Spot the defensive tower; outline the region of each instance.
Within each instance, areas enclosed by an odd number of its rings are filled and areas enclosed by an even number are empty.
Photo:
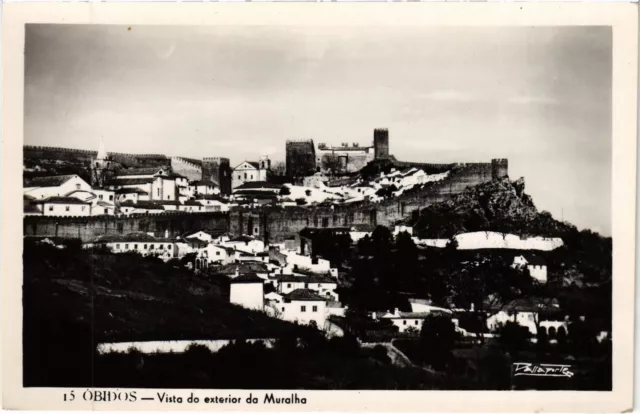
[[[388,129],[384,128],[375,128],[374,131],[374,159],[378,160],[381,159],[389,159],[389,133]]]

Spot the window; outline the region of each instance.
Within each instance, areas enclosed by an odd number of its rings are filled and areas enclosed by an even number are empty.
[[[81,209],[83,211],[85,211],[85,207],[87,206],[82,206]]]
[[[318,311],[318,307],[316,306],[312,306],[312,312],[316,312]]]
[[[78,191],[81,187],[81,184],[76,184],[76,188]]]
[[[154,249],[154,245],[152,243],[150,246],[150,249]]]
[[[247,178],[247,174],[245,171],[244,176],[245,181]]]
[[[306,306],[301,306],[301,312],[306,312]]]
[[[160,188],[158,188],[157,191],[157,195],[160,196]]]
[[[403,325],[406,325],[407,323],[407,322],[405,319],[403,322]]]
[[[53,211],[53,206],[49,206],[48,209],[48,211]]]
[[[147,249],[147,244],[144,244],[143,248],[146,249]]]
[[[283,306],[282,309],[283,313],[285,310],[285,308]]]
[[[99,194],[99,199],[102,200],[103,198],[103,194]]]
[[[69,212],[70,211],[70,207],[68,206],[66,206],[65,209],[65,211]]]
[[[253,174],[251,174],[250,177],[250,179],[253,179]]]
[[[104,210],[104,214],[108,214],[108,210],[106,207]]]
[[[138,249],[138,245],[136,244],[134,244],[134,249],[138,250],[136,249]]]
[[[216,256],[220,256],[220,251],[217,251],[216,254]]]
[[[415,322],[415,325],[418,325],[419,323],[419,322],[417,319]]]
[[[109,200],[112,201],[113,201],[114,196],[113,195],[109,195]]]
[[[238,175],[238,179],[240,180],[241,179],[241,175]]]
[[[287,286],[287,288],[291,288],[291,283],[288,283]]]
[[[117,250],[118,249],[120,248],[120,245],[118,244],[115,245]]]
[[[126,244],[124,245],[125,249],[128,249],[128,244]]]

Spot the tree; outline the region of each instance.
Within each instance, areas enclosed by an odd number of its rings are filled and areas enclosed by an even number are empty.
[[[287,196],[291,194],[290,188],[286,186],[282,186],[279,193],[281,197],[282,196]]]
[[[525,349],[529,343],[529,339],[531,335],[529,329],[516,323],[517,322],[508,321],[498,329],[498,336],[500,345],[513,356],[516,353]]]
[[[273,164],[271,168],[271,173],[276,176],[285,176],[286,172],[286,164],[282,161],[278,161]]]
[[[422,351],[422,358],[424,362],[438,370],[444,369],[453,359],[453,355],[452,351],[455,345],[458,336],[453,323],[449,318],[441,316],[429,316],[424,321],[420,335],[420,343]]]

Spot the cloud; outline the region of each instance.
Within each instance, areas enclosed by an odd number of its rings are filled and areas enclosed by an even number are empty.
[[[508,99],[508,103],[522,105],[543,105],[554,106],[560,104],[557,100],[550,98],[538,96],[516,96]]]

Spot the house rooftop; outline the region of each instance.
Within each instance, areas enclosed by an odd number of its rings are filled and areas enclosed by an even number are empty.
[[[297,289],[283,296],[286,300],[295,301],[320,301],[325,302],[326,298],[317,295],[314,291],[306,289]]]
[[[234,188],[234,192],[239,190],[252,189],[256,189],[260,188],[267,189],[271,189],[278,190],[284,186],[277,184],[271,184],[265,181],[254,181],[252,182],[246,182],[238,187]]]
[[[136,203],[132,203],[134,202],[130,200],[126,200],[119,205],[122,207],[132,207],[140,209],[155,210],[164,210],[163,206],[152,201],[139,201]]]
[[[544,266],[546,265],[546,261],[540,256],[533,253],[525,252],[519,255],[520,256],[524,257],[528,264],[538,266]]]
[[[215,194],[199,194],[194,198],[197,200],[209,200],[218,201],[222,203],[229,203],[229,200],[225,198]]]
[[[210,180],[196,180],[189,182],[189,185],[194,186],[203,186],[218,187],[218,184]]]
[[[149,193],[141,189],[137,188],[122,188],[115,190],[116,195],[117,194],[131,194],[148,195]]]
[[[99,237],[93,241],[96,243],[101,243],[124,242],[140,242],[173,243],[174,241],[170,239],[158,238],[152,236],[146,233],[142,232],[136,232],[123,235],[108,235]]]
[[[53,196],[40,200],[34,201],[34,203],[41,204],[71,204],[90,205],[90,202],[86,202],[74,197],[67,197]]]
[[[255,273],[247,273],[238,276],[232,279],[230,283],[234,284],[245,283],[258,283],[263,284],[264,280],[256,275]]]

